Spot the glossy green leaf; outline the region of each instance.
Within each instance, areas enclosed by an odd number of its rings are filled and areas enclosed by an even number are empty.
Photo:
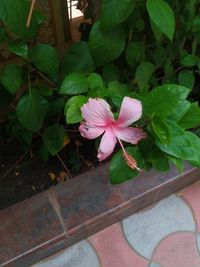
[[[190,67],[196,66],[198,63],[198,57],[194,55],[190,54],[189,54],[185,56],[181,59],[181,63],[183,66]]]
[[[28,55],[28,47],[27,43],[24,42],[20,40],[15,40],[11,42],[10,42],[8,46],[9,51],[12,53],[22,57],[26,59],[27,59]]]
[[[108,86],[108,90],[109,96],[114,104],[119,107],[120,106],[123,99],[126,96],[131,92],[131,90],[126,84],[122,84],[117,81],[112,81],[114,82],[110,82]]]
[[[132,0],[120,1],[122,0],[102,0],[101,18],[100,19],[102,28],[105,29],[110,29],[124,21],[131,13],[134,7],[134,1]]]
[[[88,98],[80,95],[81,96],[74,96],[68,100],[68,101],[65,106],[64,112],[66,116],[66,122],[69,124],[77,123],[81,121],[83,119],[82,116],[81,112],[81,108],[88,100]]]
[[[157,42],[159,42],[163,35],[162,31],[160,30],[158,26],[154,23],[152,19],[150,17],[150,22],[151,28],[153,32],[155,38]]]
[[[169,169],[169,164],[168,159],[167,159],[165,154],[161,151],[158,148],[155,144],[153,140],[149,137],[147,137],[139,142],[139,149],[142,154],[143,158],[144,158],[146,163],[151,164],[151,166],[155,169],[159,171],[168,171]]]
[[[86,42],[81,41],[81,42],[75,44],[71,47],[67,53],[64,58],[63,66],[62,70],[65,75],[67,75],[73,72],[77,72],[85,74],[87,74],[94,70],[95,68],[94,63],[89,50],[88,43]]]
[[[170,155],[166,155],[169,160],[175,165],[179,172],[183,172],[184,168],[183,160],[172,156]]]
[[[185,100],[190,91],[188,88],[178,85],[174,85],[167,84],[162,86],[154,88],[147,96],[144,101],[143,105],[144,111],[148,116],[152,116],[155,115],[160,118],[165,118],[175,110],[177,106]]]
[[[30,58],[34,65],[42,72],[50,76],[50,77],[54,77],[57,73],[59,69],[59,60],[57,52],[55,48],[47,44],[39,44],[33,48],[30,53]]]
[[[200,167],[200,152],[199,154],[200,148],[200,140],[197,136],[190,132],[185,131],[179,126],[172,122],[168,121],[168,125],[170,132],[171,137],[171,141],[167,144],[160,143],[157,139],[156,142],[157,146],[164,152],[170,155],[180,159],[187,160],[191,162],[195,165]]]
[[[120,25],[116,27],[109,31],[102,31],[101,27],[100,26],[100,22],[96,22],[93,26],[91,32],[90,31],[89,44],[90,50],[94,61],[96,66],[100,66],[110,62],[118,58],[123,51],[125,47],[125,36],[123,28]]]
[[[0,75],[0,78],[3,85],[10,93],[14,95],[20,87],[22,82],[22,73],[21,68],[13,64],[7,64],[4,69]]]
[[[21,97],[16,108],[17,117],[22,126],[30,131],[34,132],[38,132],[41,128],[43,124],[44,118],[46,114],[48,103],[45,98],[39,95],[38,91],[34,90],[30,90],[32,91],[27,93]]]
[[[183,117],[178,121],[178,125],[185,129],[194,128],[200,126],[200,106],[199,108],[197,101],[196,103],[192,103],[187,111]]]
[[[147,0],[147,4],[146,2],[148,12],[150,17],[162,33],[164,33],[171,41],[173,38],[173,37],[175,29],[175,18],[173,10],[167,2],[163,0]]]
[[[101,88],[103,87],[103,82],[102,78],[99,74],[95,73],[90,73],[88,77],[88,80],[90,89]]]
[[[135,79],[138,84],[139,88],[141,91],[146,90],[148,83],[153,73],[155,68],[153,64],[149,62],[143,62],[137,67],[135,75]]]
[[[186,101],[181,102],[168,117],[168,119],[173,120],[171,121],[177,122],[183,117],[190,107],[191,103],[189,101],[185,100]]]
[[[89,83],[87,77],[86,78],[83,74],[77,73],[73,73],[69,75],[68,75],[64,80],[62,84],[59,92],[60,94],[64,94],[75,95],[87,92],[89,88]]]
[[[184,86],[192,90],[193,87],[195,82],[195,77],[193,72],[188,70],[182,70],[179,74],[178,79],[179,77],[179,84]]]
[[[135,177],[138,173],[138,171],[137,170],[133,170],[129,167],[128,166],[124,158],[122,151],[119,151],[119,152],[115,154],[110,162],[109,169],[109,174],[110,180],[112,184],[117,184],[122,183]],[[140,152],[138,148],[134,147],[129,147],[125,149],[137,162],[139,168],[143,168],[144,166],[144,161]]]
[[[159,119],[156,119],[156,118],[151,122],[151,126],[156,137],[156,139],[158,139],[161,141],[159,142],[165,143],[169,143],[170,141],[170,135],[168,127],[166,122]]]
[[[50,153],[51,155],[55,155],[63,148],[64,144],[65,131],[63,126],[62,126],[55,124],[55,125],[48,127],[44,132],[42,137],[43,141],[44,144],[47,149]]]

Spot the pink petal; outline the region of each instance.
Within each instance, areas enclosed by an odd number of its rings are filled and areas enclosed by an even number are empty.
[[[88,102],[82,106],[81,111],[82,111],[82,115],[85,121],[91,125],[96,126],[105,126],[110,123],[109,122],[114,120],[113,115],[110,109],[110,107],[108,103],[102,99],[94,99],[90,98]]]
[[[137,128],[130,127],[122,128],[118,127],[114,129],[114,133],[117,138],[119,138],[119,139],[132,144],[137,144],[139,141],[147,136],[145,132],[142,131],[144,130]]]
[[[112,130],[113,129],[107,129],[104,134],[102,138],[99,146],[98,153],[97,158],[98,156],[99,161],[101,161],[105,159],[112,154],[113,150],[114,150],[117,140]]]
[[[124,97],[121,107],[119,115],[119,117],[116,123],[117,123],[119,127],[126,127],[130,125],[136,121],[139,120],[142,114],[142,107],[141,102],[135,99],[128,97]]]
[[[103,127],[91,127],[84,122],[82,122],[79,127],[79,130],[81,134],[84,138],[91,139],[93,139],[101,135],[105,130],[105,128]]]

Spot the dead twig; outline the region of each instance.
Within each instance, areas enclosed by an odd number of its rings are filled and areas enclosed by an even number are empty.
[[[66,165],[63,161],[61,157],[60,158],[59,154],[56,154],[57,157],[61,163],[65,170],[68,174],[71,179],[72,176]]]
[[[26,24],[26,27],[29,28],[31,23],[31,20],[34,8],[36,1],[37,0],[32,0],[29,12]]]
[[[0,177],[0,181],[6,177],[9,173],[13,171],[16,167],[25,157],[38,143],[37,141],[36,143],[31,146],[16,162]]]

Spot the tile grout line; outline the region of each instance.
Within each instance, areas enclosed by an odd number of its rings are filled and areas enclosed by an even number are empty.
[[[48,193],[49,199],[56,214],[64,231],[65,237],[68,238],[68,233],[67,228],[64,222],[61,214],[59,205],[56,198],[54,194],[51,190],[50,188],[48,191]]]
[[[90,237],[89,237],[85,239],[90,245],[94,251],[94,252],[96,255],[99,262],[99,267],[102,267],[102,264],[101,259],[98,253],[98,251],[93,244],[92,241],[89,240]]]
[[[198,235],[198,223],[197,221],[195,212],[190,203],[184,196],[184,195],[181,194],[179,197],[183,200],[190,210],[193,216],[194,221],[195,225],[195,229],[194,233],[195,239],[196,249],[199,256],[200,256],[200,253],[198,243],[198,239],[197,241]]]
[[[149,261],[149,259],[139,253],[129,242],[127,238],[125,233],[123,224],[123,220],[122,220],[119,222],[123,237],[124,237],[124,239],[129,247],[141,258],[145,259],[148,263]]]

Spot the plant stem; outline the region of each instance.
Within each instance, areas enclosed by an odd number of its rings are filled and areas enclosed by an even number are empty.
[[[56,154],[57,157],[66,171],[69,176],[72,177],[72,176],[68,169],[66,165],[63,161],[61,157],[60,158],[59,154]]]

